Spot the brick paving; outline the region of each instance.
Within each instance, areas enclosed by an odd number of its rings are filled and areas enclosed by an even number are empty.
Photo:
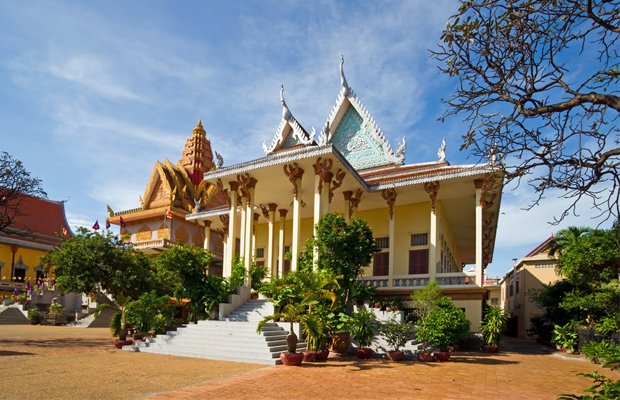
[[[19,371],[19,366],[34,362],[38,369],[48,370],[55,386],[72,385],[81,381],[81,388],[89,387],[90,391],[64,391],[59,395],[28,396],[34,398],[113,398],[134,399],[159,393],[149,399],[273,399],[278,398],[313,399],[317,398],[338,399],[510,399],[556,399],[562,393],[580,393],[592,384],[590,379],[574,376],[579,372],[590,372],[603,369],[587,362],[583,357],[554,353],[533,342],[507,338],[500,353],[486,354],[479,351],[455,352],[448,363],[424,363],[408,361],[397,363],[376,359],[362,361],[354,358],[330,359],[324,362],[308,363],[298,367],[277,366],[265,368],[261,366],[116,351],[111,344],[111,338],[107,329],[81,329],[77,328],[1,325],[0,330],[0,388],[14,373],[14,382],[31,375]],[[60,370],[65,364],[85,363],[91,366],[103,365],[107,358],[117,364],[121,361],[140,371],[140,375],[126,374],[111,380],[94,375],[90,381],[87,374],[79,380],[70,376],[71,369]],[[157,382],[173,372],[165,372],[172,364],[183,365],[186,369],[175,367],[177,375],[174,382],[157,386]],[[604,370],[605,375],[620,380],[620,374]],[[12,396],[6,392],[0,392],[0,398],[24,398]]]

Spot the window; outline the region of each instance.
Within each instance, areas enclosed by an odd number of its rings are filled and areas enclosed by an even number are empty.
[[[265,262],[263,261],[256,261],[255,265],[258,267],[260,266],[264,266],[265,264]]]
[[[428,243],[428,235],[427,233],[424,233],[420,234],[412,234],[411,237],[411,246],[426,246]]]
[[[381,238],[376,238],[376,243],[378,246],[379,247],[383,249],[388,249],[389,247],[389,237],[379,237]]]
[[[15,281],[24,282],[25,280],[26,270],[22,268],[16,268],[14,269]]]
[[[513,296],[514,295],[514,291],[512,283],[511,283],[509,291],[509,296]]]
[[[256,251],[256,258],[264,258],[264,248],[257,248]]]
[[[496,306],[500,305],[499,304],[499,298],[494,297],[492,298],[491,299],[491,305]]]
[[[36,271],[36,280],[38,281],[40,279],[44,280],[45,278],[45,273],[42,271]]]
[[[373,276],[387,276],[389,273],[389,252],[381,252],[379,253],[375,253],[373,257]]]
[[[283,269],[283,273],[287,273],[290,272],[291,268],[291,261],[285,259],[283,264],[284,268]]]
[[[429,249],[424,249],[420,250],[409,250],[409,274],[428,274],[428,267]]]

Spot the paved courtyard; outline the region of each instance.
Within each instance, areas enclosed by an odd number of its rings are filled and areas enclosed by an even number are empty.
[[[501,353],[487,354],[476,351],[455,352],[448,363],[390,362],[377,359],[363,361],[352,358],[336,359],[295,367],[254,365],[119,351],[113,348],[108,329],[82,329],[77,328],[5,325],[0,327],[0,399],[136,399],[149,397],[155,399],[261,399],[284,398],[307,399],[323,398],[334,399],[555,399],[562,393],[579,393],[590,385],[590,379],[575,377],[575,373],[601,370],[600,366],[590,364],[582,357],[554,353],[535,343],[514,339],[506,339]],[[605,370],[606,374],[619,379],[619,374]]]

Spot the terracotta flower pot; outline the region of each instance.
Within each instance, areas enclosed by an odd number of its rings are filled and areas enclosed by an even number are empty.
[[[449,360],[450,358],[450,353],[449,351],[445,352],[441,351],[436,351],[434,354],[436,360],[443,362],[445,362]]]
[[[346,353],[350,346],[350,332],[337,332],[332,335],[332,350],[339,353]]]
[[[125,345],[132,345],[134,341],[130,340],[114,340],[113,342],[115,346],[119,349],[123,349],[121,348]]]
[[[303,352],[303,361],[306,362],[311,362],[315,360],[317,353],[315,352]]]
[[[483,345],[482,347],[482,351],[488,353],[494,353],[498,351],[498,346],[488,345]]]
[[[283,352],[279,355],[281,360],[284,365],[293,366],[299,366],[304,360],[304,354],[302,353],[287,353]]]
[[[316,356],[314,361],[324,360],[328,358],[329,352],[329,350],[321,350],[316,353]]]
[[[373,353],[372,349],[366,348],[360,348],[356,349],[356,354],[359,359],[370,359]]]
[[[455,345],[452,347],[450,349],[451,352],[456,351],[460,351],[460,345],[458,344],[456,345]]]
[[[403,351],[387,351],[387,357],[392,361],[400,361],[404,360],[405,354]]]
[[[417,360],[421,362],[430,362],[431,360],[431,353],[417,353]]]

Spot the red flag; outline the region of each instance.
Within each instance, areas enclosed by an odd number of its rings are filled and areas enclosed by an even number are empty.
[[[123,226],[123,229],[126,225],[122,217],[119,217],[119,221],[122,228]]]
[[[172,219],[173,217],[173,216],[169,210],[167,209],[166,208],[166,213],[165,215],[167,219]]]

